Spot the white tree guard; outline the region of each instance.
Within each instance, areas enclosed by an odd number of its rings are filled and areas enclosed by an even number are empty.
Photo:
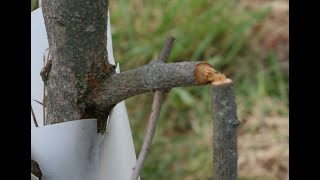
[[[39,180],[39,178],[32,174],[31,175],[31,180]]]
[[[107,128],[109,130],[103,135],[98,134],[96,128],[96,119],[75,120],[68,122],[45,126],[43,126],[42,105],[32,100],[35,99],[41,102],[43,98],[43,83],[40,76],[40,72],[43,65],[43,55],[48,47],[48,42],[41,8],[31,12],[31,53],[32,87],[31,102],[39,127],[35,127],[31,116],[32,131],[31,132],[31,158],[38,162],[43,174],[42,180],[125,180],[130,179],[134,167],[136,162],[136,156],[128,117],[124,101],[119,103],[115,106],[110,114],[110,121]],[[108,57],[111,64],[115,64],[113,54],[110,21],[109,15],[108,24],[108,39],[107,43]],[[117,73],[120,72],[118,64]],[[30,179],[36,179],[33,175]]]

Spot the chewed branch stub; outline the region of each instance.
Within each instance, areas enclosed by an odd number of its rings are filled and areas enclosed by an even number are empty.
[[[217,85],[227,83],[231,83],[232,81],[231,79],[227,78],[226,77],[224,74],[220,73],[213,68],[210,64],[206,62],[202,62],[202,63],[197,64],[194,73],[195,79],[198,84],[206,84],[210,83],[213,85]]]

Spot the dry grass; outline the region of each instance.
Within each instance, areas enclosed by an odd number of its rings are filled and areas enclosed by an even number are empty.
[[[289,68],[289,10],[289,0],[277,0],[273,1],[269,0],[240,0],[240,4],[246,9],[254,9],[264,7],[269,7],[271,11],[268,15],[264,20],[257,23],[251,30],[251,32],[259,35],[255,38],[250,41],[250,47],[257,51],[260,57],[264,57],[268,52],[272,51],[276,56],[283,70],[288,72]]]
[[[268,117],[261,113],[262,106],[266,106],[273,107],[270,109],[286,109],[286,107],[279,107],[279,104],[270,101],[270,99],[266,99],[259,102],[256,107],[252,111],[252,115],[246,119],[240,130],[239,137],[239,175],[248,179],[272,179],[285,180],[289,179],[289,150],[288,146],[289,132],[289,120],[288,116],[282,116],[273,111]],[[240,3],[246,8],[257,8],[263,6],[270,6],[271,10],[267,18],[257,24],[252,28],[252,32],[259,34],[257,38],[251,40],[250,45],[262,58],[267,53],[271,51],[274,52],[283,70],[288,73],[289,65],[289,25],[288,21],[289,17],[289,0],[279,0],[273,1],[267,0],[263,1],[259,0],[241,0]]]
[[[261,111],[261,106],[277,106],[273,108],[283,108],[275,102],[270,101],[270,99],[265,99],[257,104],[253,114],[244,120],[240,129],[239,134],[238,146],[239,150],[239,175],[248,178],[261,178],[285,180],[288,179],[289,166],[288,165],[289,156],[288,143],[289,137],[288,133],[289,127],[289,122],[288,117],[283,117],[275,112],[270,112],[268,116],[265,116]]]

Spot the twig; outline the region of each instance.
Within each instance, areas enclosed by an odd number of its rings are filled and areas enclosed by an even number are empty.
[[[164,99],[165,94],[164,90],[159,90],[159,89],[155,91],[155,93],[154,98],[152,106],[152,111],[149,119],[149,123],[148,127],[147,132],[144,139],[143,145],[140,152],[134,171],[132,175],[131,180],[137,180],[140,174],[141,169],[150,149],[152,140],[155,132],[155,130],[159,116],[162,103]],[[174,37],[170,37],[166,39],[164,46],[159,56],[158,61],[165,63],[166,62],[171,50],[174,41]]]
[[[32,100],[40,104],[41,105],[42,105],[44,104],[39,101],[34,99]]]
[[[165,42],[164,45],[164,46],[159,55],[158,61],[166,63],[171,51],[173,44],[175,39],[172,37],[168,37]]]
[[[32,105],[31,106],[31,110],[33,118],[34,123],[37,128],[38,126],[38,124],[33,110]]]
[[[237,180],[237,162],[238,158],[237,149],[237,131],[239,124],[236,113],[236,105],[234,92],[232,82],[230,79],[226,79],[220,82],[212,83],[211,90],[212,101],[213,123],[213,153],[213,180],[222,180],[226,179],[231,180]]]
[[[46,105],[46,101],[45,97],[46,99],[45,92],[45,85],[43,89],[43,95],[44,93],[43,98],[43,102],[41,103],[40,101],[33,99],[34,101],[41,105],[42,105],[43,109],[43,127],[45,124],[45,111]]]

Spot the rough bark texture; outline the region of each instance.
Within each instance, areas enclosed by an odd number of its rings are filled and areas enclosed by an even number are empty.
[[[114,75],[105,80],[100,87],[92,91],[88,96],[88,103],[101,107],[106,106],[106,107],[119,102],[132,96],[140,94],[147,92],[153,92],[157,89],[169,89],[174,87],[185,86],[197,85],[198,84],[195,78],[194,73],[196,69],[196,65],[201,62],[191,62],[171,63],[167,64],[162,62],[157,62],[153,61],[153,62],[141,67]]]
[[[232,83],[223,83],[216,85],[212,85],[211,88],[213,112],[213,125],[214,129],[213,134],[213,149],[214,153],[213,158],[213,174],[214,180],[237,180],[237,162],[238,158],[237,149],[237,131],[239,123],[236,113],[236,105],[234,92]]]
[[[44,17],[49,43],[49,50],[52,56],[52,66],[48,76],[48,81],[46,82],[47,90],[47,113],[46,124],[50,124],[79,119],[85,117],[92,116],[90,107],[90,112],[85,111],[88,109],[85,104],[86,95],[93,89],[100,85],[102,81],[115,72],[114,67],[108,63],[108,56],[106,47],[107,41],[107,30],[108,0],[98,0],[94,1],[88,0],[43,0],[42,4]],[[108,112],[99,112],[100,116],[110,113]],[[109,111],[105,109],[102,111]],[[106,119],[107,117],[101,117]]]

